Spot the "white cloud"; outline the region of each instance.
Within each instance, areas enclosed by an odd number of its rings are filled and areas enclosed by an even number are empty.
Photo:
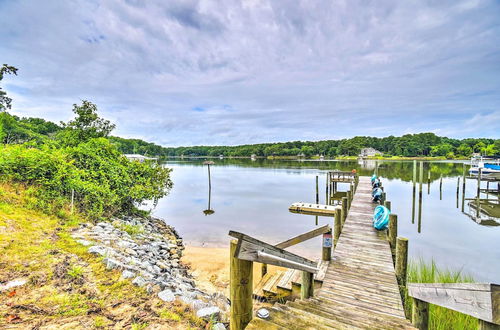
[[[202,144],[232,144],[284,140],[336,138],[357,135],[381,135],[438,130],[457,136],[486,134],[482,127],[469,122],[473,116],[487,116],[497,110],[500,99],[500,53],[499,4],[493,1],[367,3],[363,1],[238,1],[221,0],[92,2],[75,0],[70,2],[48,1],[4,1],[0,3],[0,47],[1,61],[19,66],[19,77],[8,77],[7,89],[14,97],[15,112],[24,115],[41,116],[54,120],[66,120],[71,114],[71,104],[87,98],[97,103],[103,114],[117,123],[119,135],[141,137],[171,145]],[[489,117],[488,134],[499,138],[500,124]],[[207,109],[203,111],[192,110],[198,107]]]

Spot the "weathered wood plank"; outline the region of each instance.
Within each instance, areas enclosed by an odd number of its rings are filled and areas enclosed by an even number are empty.
[[[315,237],[325,233],[331,232],[331,228],[328,224],[321,227],[314,229],[310,231],[296,236],[275,245],[276,248],[283,249],[295,245]]]
[[[289,212],[308,214],[313,214],[311,215],[319,214],[325,216],[334,216],[336,210],[340,206],[327,205],[323,204],[307,203],[299,202],[297,203],[293,203],[289,208]]]
[[[306,271],[313,273],[317,273],[317,263],[297,255],[256,239],[244,234],[232,231],[230,231],[229,235],[238,239],[238,246],[235,255],[238,259],[251,261],[274,265],[282,267],[296,269]]]
[[[467,283],[455,284],[440,283],[436,284],[432,284],[408,283],[408,292],[410,296],[421,301],[437,305],[460,312],[491,323],[500,324],[500,303],[499,298],[500,286],[496,284],[471,284]]]

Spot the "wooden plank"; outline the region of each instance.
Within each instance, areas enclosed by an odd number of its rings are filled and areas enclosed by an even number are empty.
[[[451,283],[434,283],[430,284],[408,283],[408,292],[411,297],[429,303],[457,311],[494,324],[500,324],[500,285],[495,284]]]
[[[313,273],[317,273],[318,271],[316,262],[310,260],[297,255],[256,239],[244,234],[232,231],[230,231],[229,235],[238,239],[238,246],[235,255],[238,259],[251,261],[274,265],[282,267],[296,269],[306,271]]]
[[[334,216],[336,210],[340,206],[327,205],[323,204],[307,203],[300,202],[294,203],[289,207],[289,212],[308,214],[316,215],[317,214],[325,216]]]
[[[295,245],[315,237],[325,233],[331,232],[331,228],[328,224],[321,227],[314,229],[310,231],[291,238],[280,243],[275,245],[276,248],[283,249]]]

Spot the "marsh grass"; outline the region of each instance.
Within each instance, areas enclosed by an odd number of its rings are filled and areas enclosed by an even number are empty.
[[[434,260],[427,262],[421,259],[410,261],[408,268],[408,283],[471,283],[475,281],[471,276],[463,273],[461,269],[457,270],[452,270],[445,268],[441,268],[437,266]],[[458,329],[477,329],[478,325],[477,319],[473,317],[435,305],[429,304],[429,329],[441,330]],[[405,308],[407,315],[411,315],[412,300],[405,291]]]

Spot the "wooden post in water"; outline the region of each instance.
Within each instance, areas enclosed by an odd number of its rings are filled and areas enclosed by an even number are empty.
[[[230,244],[230,299],[231,303],[230,310],[230,329],[243,330],[252,319],[253,309],[252,292],[253,294],[253,262],[251,261],[241,260],[235,257],[237,245],[237,240],[232,240]]]
[[[418,220],[418,233],[422,232],[421,231],[421,227],[422,209],[422,194],[423,174],[423,163],[421,160],[420,164],[419,177],[419,201]]]
[[[440,183],[439,187],[440,195],[440,200],[442,200],[442,173],[440,176]]]
[[[481,180],[482,169],[480,168],[478,168],[477,185],[477,198],[479,201],[480,197]]]
[[[391,210],[391,202],[386,200],[385,202],[384,200],[384,205],[387,209]]]
[[[412,193],[413,191],[412,206],[412,223],[414,223],[415,219],[415,208],[416,190],[417,172],[417,162],[415,159],[413,162],[413,176],[412,180],[413,186]]]
[[[347,197],[342,197],[341,209],[342,215],[342,226],[343,226],[346,220],[348,211],[347,204]]]
[[[431,176],[430,168],[429,168],[428,173],[427,185],[428,187],[428,194],[430,194],[430,190]],[[430,167],[430,165],[428,166]]]
[[[350,209],[352,199],[351,196],[352,192],[351,191],[347,191],[347,209]]]
[[[314,292],[313,273],[305,272],[307,271],[302,271],[301,295],[302,300],[312,297]]]
[[[459,193],[460,181],[460,177],[458,177],[457,180],[456,195],[456,206],[458,209],[459,205]]]
[[[417,299],[413,299],[412,312],[412,322],[415,327],[420,330],[427,330],[428,328],[429,316],[429,304],[426,302]]]
[[[395,256],[398,227],[398,222],[397,215],[392,213],[389,215],[388,234],[388,238],[393,256]]]
[[[466,171],[465,162],[463,165],[462,182],[462,202],[461,211],[464,212],[465,199],[466,181]]]
[[[326,184],[325,189],[326,193],[326,197],[325,201],[326,200],[325,204],[330,206],[331,202],[329,194],[328,173],[327,171],[326,178]]]
[[[339,239],[341,233],[342,225],[342,210],[337,209],[335,212],[334,225],[334,248],[335,248]]]
[[[403,237],[397,237],[396,242],[396,276],[401,286],[406,286],[407,270],[408,248],[408,239]]]
[[[318,176],[316,176],[316,204],[319,204],[319,187]]]

